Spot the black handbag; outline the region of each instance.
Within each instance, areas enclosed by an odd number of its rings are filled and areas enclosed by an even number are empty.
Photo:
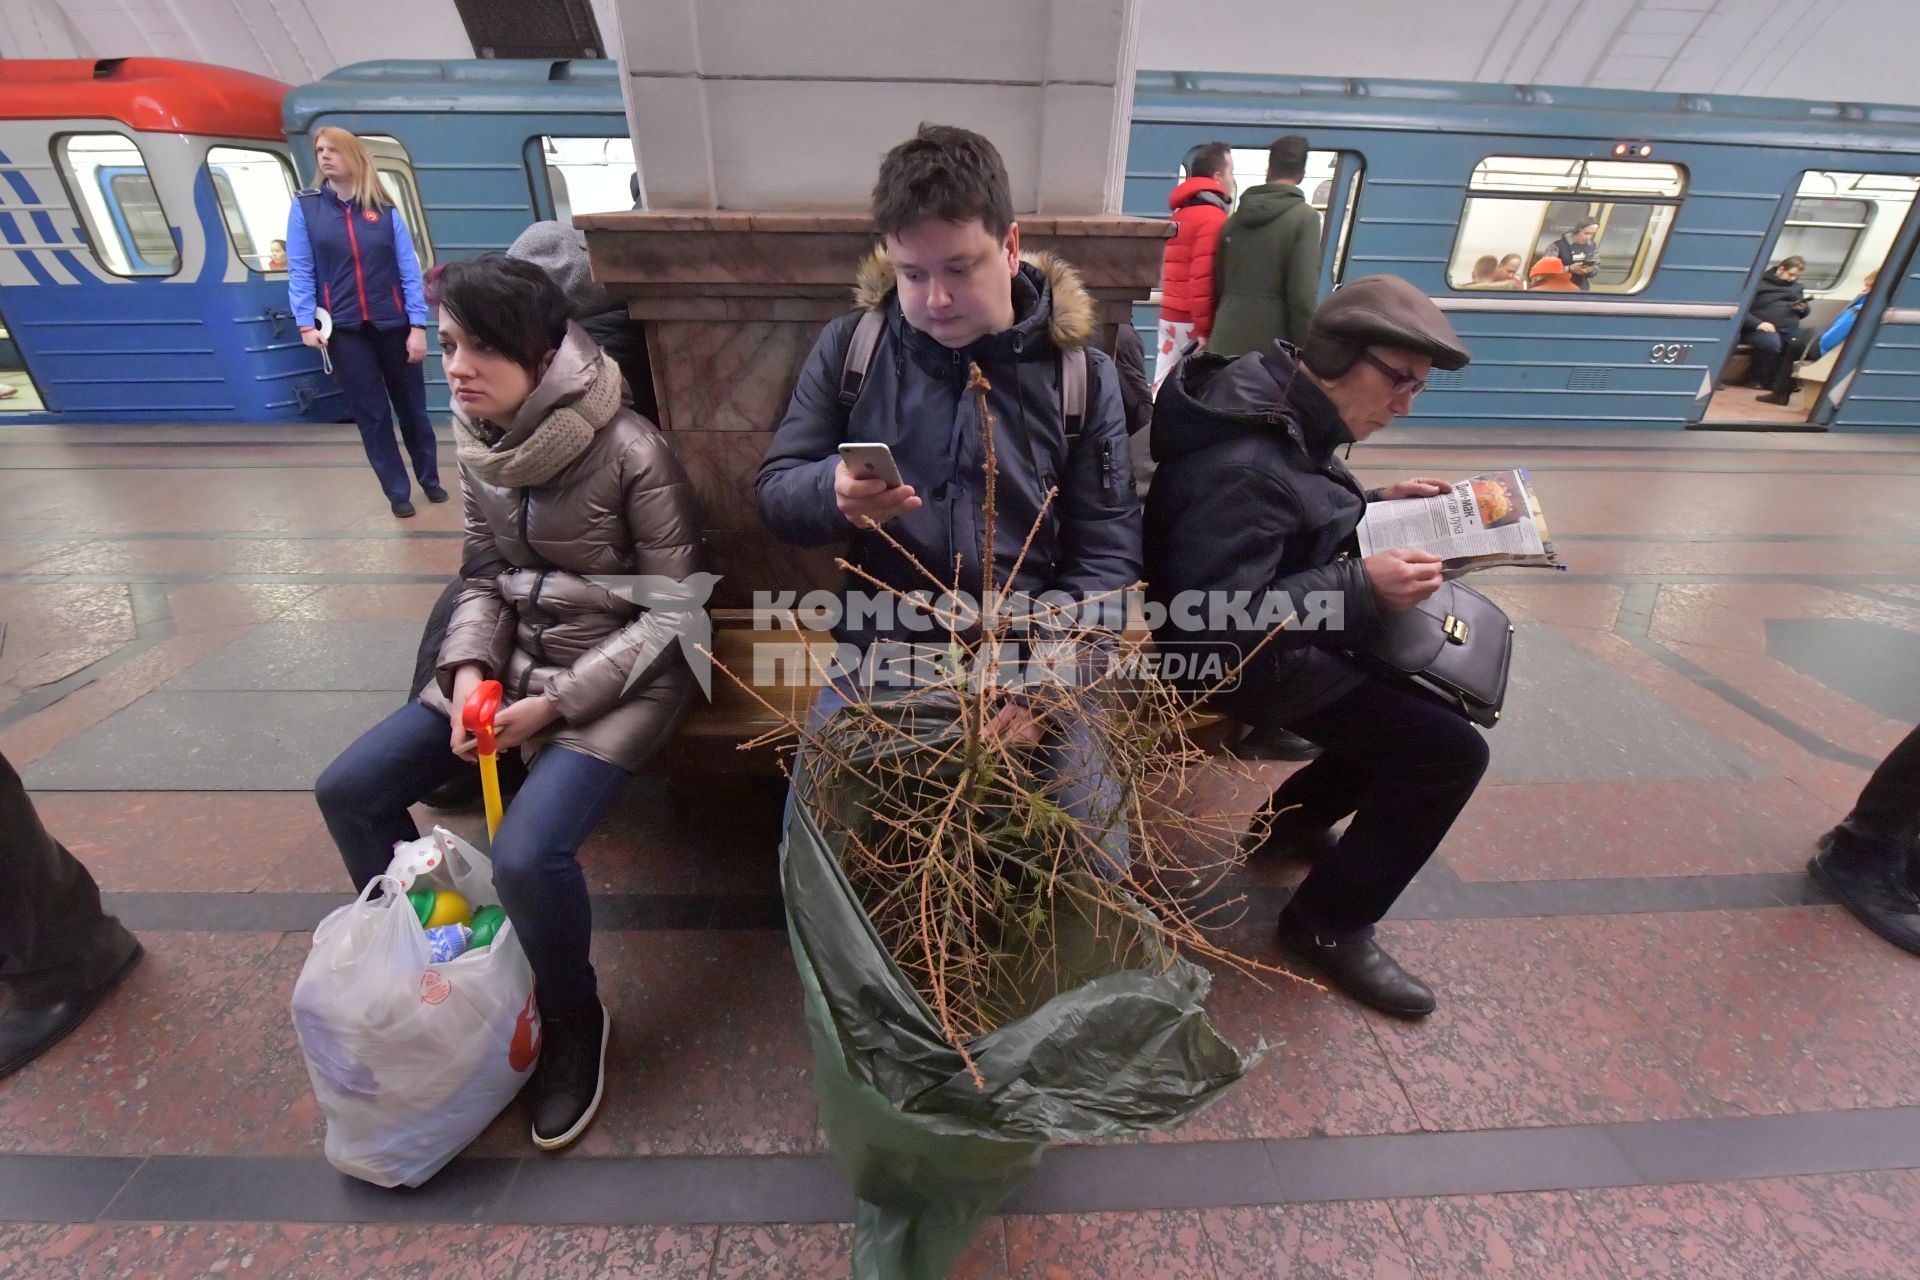
[[[1382,613],[1380,627],[1351,653],[1378,673],[1409,682],[1439,694],[1473,722],[1489,729],[1499,721],[1507,689],[1513,642],[1513,627],[1504,611],[1481,594],[1455,582],[1444,582],[1436,592],[1409,610]]]

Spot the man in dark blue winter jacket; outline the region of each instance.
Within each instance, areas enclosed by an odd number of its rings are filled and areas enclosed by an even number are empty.
[[[1141,576],[1140,519],[1119,382],[1110,358],[1087,345],[1096,329],[1095,306],[1071,267],[1045,254],[1022,258],[1005,165],[989,140],[961,128],[925,125],[884,159],[873,194],[873,215],[882,247],[860,268],[856,311],[829,324],[815,344],[760,471],[757,488],[762,518],[779,537],[807,547],[846,540],[848,561],[900,591],[928,590],[927,572],[977,598],[986,583],[1031,595],[1054,592],[1085,599],[1125,589]],[[864,651],[877,642],[944,643],[944,636],[902,626],[902,621],[851,608],[836,631],[841,641]],[[986,483],[980,409],[967,384],[974,364],[986,378],[996,461],[994,563],[983,565]],[[1071,753],[1072,728],[1038,724],[1017,696],[1008,697],[989,731]],[[836,452],[845,441],[887,444],[902,483],[856,478]],[[865,313],[881,316],[876,346],[852,378],[848,356]],[[1071,363],[1085,369],[1084,404],[1070,423],[1062,378]],[[1059,491],[1023,557],[1022,547],[1055,487]],[[815,716],[823,717],[841,694],[829,687]],[[873,593],[865,583],[850,578],[849,592]]]

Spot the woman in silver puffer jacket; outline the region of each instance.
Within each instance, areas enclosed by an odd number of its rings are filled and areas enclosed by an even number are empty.
[[[574,1142],[598,1110],[608,1021],[589,959],[590,906],[576,851],[648,758],[671,738],[694,690],[683,640],[705,636],[702,528],[689,481],[658,429],[631,409],[619,369],[569,316],[565,296],[539,267],[496,255],[446,266],[433,281],[442,349],[451,390],[466,517],[465,584],[441,647],[437,683],[346,749],[315,787],[320,808],[358,889],[384,871],[395,843],[418,837],[407,807],[469,767],[473,744],[456,711],[483,679],[501,680],[507,697],[495,723],[500,749],[538,753],[492,844],[496,889],[532,964],[543,1027],[542,1055],[533,1082],[533,1141],[548,1150]]]

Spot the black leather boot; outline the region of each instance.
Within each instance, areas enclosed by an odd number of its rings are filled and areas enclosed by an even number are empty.
[[[1322,748],[1308,739],[1283,729],[1254,727],[1230,749],[1231,753],[1242,760],[1309,761],[1321,754]]]
[[[51,1004],[31,1006],[10,1005],[0,1014],[0,1079],[27,1065],[81,1025],[101,1000],[135,968],[144,955],[143,947],[130,935],[123,934],[124,954],[107,961],[111,966],[104,977],[86,989]]]
[[[1298,810],[1273,814],[1274,802],[1269,800],[1251,826],[1242,851],[1247,859],[1292,855],[1311,863],[1337,848],[1339,837],[1330,826],[1302,819]],[[1268,833],[1262,838],[1259,833],[1263,821]]]
[[[1835,897],[1855,918],[1885,940],[1913,954],[1920,955],[1920,903],[1911,868],[1916,855],[1888,851],[1839,827],[1821,836],[1808,869],[1814,880]]]
[[[1295,922],[1284,909],[1279,917],[1277,936],[1283,951],[1329,981],[1334,986],[1365,1005],[1399,1017],[1420,1018],[1432,1013],[1438,1004],[1430,987],[1403,970],[1398,963],[1371,939],[1340,942],[1318,936],[1313,930]]]
[[[588,1009],[564,1014],[542,1014],[540,1058],[531,1082],[533,1110],[531,1133],[534,1144],[545,1150],[559,1150],[573,1143],[584,1133],[597,1111],[603,1094],[605,1049],[610,1037],[610,1017],[602,1004],[597,1003]]]

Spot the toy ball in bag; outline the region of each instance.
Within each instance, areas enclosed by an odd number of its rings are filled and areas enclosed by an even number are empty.
[[[507,922],[503,908],[496,906],[484,906],[474,910],[469,948],[475,950],[489,946],[500,929]]]
[[[414,889],[407,893],[407,898],[422,926],[429,931],[442,926],[454,924],[470,925],[473,918],[472,908],[462,895],[454,891]]]
[[[464,953],[474,935],[472,930],[463,924],[449,924],[426,929],[426,935],[429,945],[429,963],[435,963],[449,961]]]

